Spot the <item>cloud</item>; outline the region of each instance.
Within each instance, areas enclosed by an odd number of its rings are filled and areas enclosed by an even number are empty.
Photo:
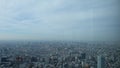
[[[86,0],[49,0],[9,0],[0,0],[0,33],[8,35],[6,37],[6,38],[10,36],[11,35],[17,36],[16,39],[19,39],[19,36],[25,37],[25,35],[27,39],[29,37],[26,35],[30,35],[31,39],[34,37],[39,39],[40,38],[42,37],[42,39],[62,39],[61,36],[64,39],[69,39],[67,40],[74,39],[72,40],[77,39],[77,40],[81,38],[81,40],[84,39],[92,38],[93,37],[92,33],[93,34],[96,36],[95,39],[99,39],[99,36],[107,36],[108,33],[112,33],[112,34],[107,37],[109,37],[114,35],[117,31],[113,33],[110,30],[115,30],[120,28],[116,27],[118,28],[114,27],[120,25],[119,22],[118,24],[119,20],[118,17],[120,16],[118,13],[118,0],[90,0],[92,1]],[[102,31],[102,35],[101,33]]]

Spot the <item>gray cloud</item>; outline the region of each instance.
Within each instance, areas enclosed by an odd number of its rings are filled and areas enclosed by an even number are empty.
[[[119,0],[75,0],[70,0],[72,1],[66,0],[49,0],[51,1],[45,0],[16,0],[0,0],[0,38],[3,39],[12,39],[12,37],[14,37],[13,39],[38,39],[43,40],[41,39],[62,40],[117,40],[114,38],[118,37],[119,31],[119,19],[120,15],[118,14],[119,8],[118,9],[119,4]]]

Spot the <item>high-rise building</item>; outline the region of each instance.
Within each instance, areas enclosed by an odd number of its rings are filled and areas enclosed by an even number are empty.
[[[81,59],[85,59],[86,57],[86,53],[81,53]]]
[[[97,55],[97,68],[105,68],[105,58],[103,56],[99,55],[98,57]]]

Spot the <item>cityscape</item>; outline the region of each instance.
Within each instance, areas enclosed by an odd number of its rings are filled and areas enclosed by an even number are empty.
[[[120,6],[120,0],[0,0],[0,68],[120,68]]]
[[[107,42],[83,42],[65,41],[0,41],[0,68],[119,68],[120,66],[120,44]]]

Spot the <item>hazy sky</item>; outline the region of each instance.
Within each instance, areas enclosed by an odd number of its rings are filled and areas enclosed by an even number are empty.
[[[86,41],[96,40],[100,41],[101,40],[107,40],[111,41],[118,40],[120,37],[119,38],[120,30],[120,13],[118,13],[120,9],[119,8],[120,1],[118,0],[0,0],[0,40],[25,40],[29,39],[30,40],[88,40]]]

